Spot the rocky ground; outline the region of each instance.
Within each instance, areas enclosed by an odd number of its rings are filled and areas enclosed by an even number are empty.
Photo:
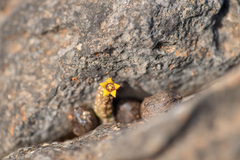
[[[239,116],[240,68],[235,66],[240,62],[240,2],[236,0],[223,0],[195,1],[180,0],[172,1],[158,0],[154,1],[116,0],[107,1],[51,0],[42,1],[34,0],[23,0],[19,2],[0,0],[0,116],[0,156],[4,159],[171,159],[240,159],[238,138],[240,134]],[[75,138],[72,132],[74,128],[73,121],[76,108],[80,108],[78,113],[93,113],[89,111],[82,111],[83,106],[92,106],[99,83],[103,82],[107,77],[111,77],[121,86],[117,93],[116,103],[128,98],[141,102],[146,97],[168,89],[175,90],[184,97],[196,93],[193,98],[176,107],[169,113],[148,121],[143,121],[128,124],[120,123],[101,125],[92,131]],[[93,120],[86,119],[89,124],[94,125]],[[129,118],[126,123],[135,121]],[[88,129],[77,128],[83,132]]]

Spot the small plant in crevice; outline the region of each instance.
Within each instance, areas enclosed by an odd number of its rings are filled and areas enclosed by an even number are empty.
[[[100,123],[103,124],[115,122],[115,119],[113,111],[113,98],[116,98],[116,90],[121,86],[118,84],[114,83],[112,79],[111,78],[107,78],[105,82],[99,84],[101,85],[98,88],[94,104],[93,108],[95,113],[99,118],[100,119]]]

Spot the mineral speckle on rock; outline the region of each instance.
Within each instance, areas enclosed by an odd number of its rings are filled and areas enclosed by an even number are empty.
[[[162,115],[169,112],[169,111],[173,109],[176,104],[181,102],[182,98],[182,96],[176,92],[172,91],[162,91],[150,97],[145,98],[143,102],[141,104],[141,117],[144,119],[160,115]]]

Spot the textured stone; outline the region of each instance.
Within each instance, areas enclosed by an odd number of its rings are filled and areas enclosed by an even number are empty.
[[[220,51],[219,54],[224,55],[227,53],[228,58],[230,58],[235,55],[239,54],[240,46],[240,5],[240,1],[234,0],[226,0],[223,8],[221,14],[225,16],[219,16],[219,19],[222,19],[215,25],[218,26],[222,26],[218,29],[220,30],[216,30],[216,45],[218,50]]]
[[[25,1],[23,0],[0,0],[0,27],[1,25],[4,21],[6,18],[7,17],[13,12],[15,11],[13,10],[22,3]]]
[[[52,160],[50,159],[94,159],[97,157],[101,157],[104,155],[100,152],[97,151],[102,149],[109,150],[112,146],[115,138],[123,136],[126,130],[131,126],[119,123],[116,124],[111,124],[101,125],[94,130],[80,137],[64,142],[54,142],[50,144],[46,143],[37,146],[31,147],[21,148],[9,155],[2,159],[4,160],[11,159],[29,159],[33,160],[46,159]],[[92,150],[87,150],[91,148]]]
[[[173,109],[178,104],[182,101],[182,96],[179,94],[173,91],[162,91],[150,97],[145,98],[143,102],[141,104],[141,117],[146,120],[153,117],[162,115],[167,113]]]
[[[239,97],[240,91],[240,66],[230,73],[216,83],[209,89],[198,95],[201,97],[199,100],[186,103],[179,106],[175,113],[170,114],[166,117],[160,117],[152,121],[151,124],[147,124],[139,128],[118,141],[118,142],[112,149],[107,152],[111,155],[106,156],[101,159],[118,159],[133,160],[138,159],[181,160],[199,160],[216,159],[220,160],[233,159],[240,159],[239,149],[240,151],[240,144],[238,140],[240,133],[239,119],[240,109],[240,101]]]
[[[35,0],[22,0],[21,5],[16,6],[1,23],[0,30],[0,127],[0,157],[20,147],[53,141],[65,135],[72,129],[69,125],[69,115],[76,104],[83,103],[92,104],[99,83],[109,76],[113,78],[116,83],[122,84],[122,90],[116,96],[120,98],[129,95],[140,100],[147,95],[153,94],[169,88],[176,90],[184,96],[198,91],[198,89],[213,79],[222,75],[230,68],[239,63],[239,54],[236,41],[234,52],[220,47],[222,42],[225,46],[235,39],[233,35],[238,31],[234,29],[235,21],[223,19],[228,2],[233,9],[228,16],[235,15],[239,18],[235,12],[239,6],[236,1],[211,0],[207,1],[199,0],[189,1],[185,0],[157,1],[147,0],[143,1],[129,0],[78,1],[54,0],[39,1]],[[226,23],[221,31],[221,19]],[[225,31],[228,26],[232,26],[226,35]],[[126,94],[126,90],[132,91]]]
[[[198,94],[198,100],[193,99],[182,104],[172,112],[166,115],[153,119],[148,123],[136,123],[131,125],[127,125],[122,123],[103,125],[99,126],[94,130],[81,137],[61,143],[43,144],[39,146],[29,147],[20,149],[3,158],[3,160],[14,159],[47,159],[51,160],[56,159],[74,159],[72,160],[82,159],[119,160],[117,159],[132,160],[146,159],[153,160],[157,159],[162,160],[201,160],[216,159],[220,160],[233,159],[240,159],[239,151],[240,147],[239,139],[240,131],[239,123],[240,105],[240,101],[239,97],[240,91],[240,65],[237,69],[233,69],[231,73],[225,76],[206,90]]]

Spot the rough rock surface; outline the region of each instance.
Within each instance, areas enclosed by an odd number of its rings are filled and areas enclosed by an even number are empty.
[[[240,65],[238,69],[234,69],[233,71],[211,87],[211,88],[205,91],[201,94],[202,98],[196,102],[190,102],[181,105],[175,113],[166,117],[160,117],[156,119],[153,119],[152,124],[142,126],[118,141],[111,150],[107,151],[108,155],[101,159],[119,159],[130,160],[149,159],[172,160],[193,160],[216,159],[220,160],[233,159],[235,160],[240,159],[239,149],[240,151],[240,143],[238,140],[240,133],[240,120],[239,116],[240,112],[240,101],[239,97],[240,93]]]
[[[124,134],[130,126],[128,125],[118,123],[116,124],[111,124],[101,125],[94,130],[88,133],[83,136],[62,143],[60,142],[54,142],[50,144],[46,143],[33,147],[31,147],[21,148],[4,158],[2,159],[34,159],[36,160],[45,159],[95,159],[96,157],[103,156],[101,152],[97,152],[98,149],[99,150],[104,149],[109,150],[112,146],[112,144],[116,138],[124,135]],[[94,153],[88,151],[88,149],[96,147],[96,152]],[[98,147],[97,143],[101,143],[99,142],[103,142],[104,146]],[[84,154],[78,154],[83,150]]]
[[[113,78],[115,82],[124,86],[117,96],[122,97],[131,95],[131,93],[126,94],[125,90],[131,90],[136,98],[142,99],[146,95],[153,94],[168,88],[176,89],[183,95],[187,95],[197,91],[203,85],[221,75],[239,62],[239,53],[238,46],[239,16],[236,11],[240,9],[237,1],[219,0],[200,1],[174,0],[167,1],[161,0],[145,0],[141,1],[131,0],[105,0],[99,1],[95,0],[85,1],[73,0],[69,1],[63,0],[48,0],[44,1],[32,0],[22,0],[20,5],[15,5],[16,7],[0,24],[0,121],[0,158],[17,148],[54,140],[67,134],[71,128],[69,124],[69,114],[78,103],[92,103],[99,83],[109,76]],[[228,44],[232,45],[231,49]]]
[[[226,9],[220,14],[224,15],[224,17],[220,16],[221,21],[220,21],[215,25],[217,26],[221,26],[217,31],[218,31],[216,34],[216,40],[218,51],[220,51],[219,54],[227,55],[225,54],[227,53],[229,57],[229,58],[237,54],[239,54],[240,46],[240,9],[239,11],[240,5],[240,1],[238,0],[228,0],[224,7]]]
[[[0,27],[1,25],[8,16],[12,13],[15,8],[21,4],[24,0],[0,0]]]
[[[141,117],[146,120],[149,118],[159,115],[161,115],[165,114],[174,109],[176,105],[182,101],[182,96],[176,92],[172,91],[162,91],[158,93],[153,95],[154,96],[144,98],[143,102],[141,104]]]
[[[240,159],[239,151],[240,149],[239,137],[240,133],[239,119],[240,109],[240,66],[212,86],[211,88],[199,94],[199,99],[186,102],[179,106],[176,110],[165,116],[157,117],[148,123],[128,126],[121,124],[112,124],[99,126],[97,129],[81,137],[61,143],[44,144],[40,146],[23,148],[8,155],[2,160],[14,159],[18,158],[25,159],[31,159],[36,160],[45,158],[49,160],[56,159],[85,159],[118,160],[122,159],[127,160],[142,160],[146,159],[153,160],[157,159],[162,160],[202,160],[215,159],[222,160],[231,159],[235,160]]]

